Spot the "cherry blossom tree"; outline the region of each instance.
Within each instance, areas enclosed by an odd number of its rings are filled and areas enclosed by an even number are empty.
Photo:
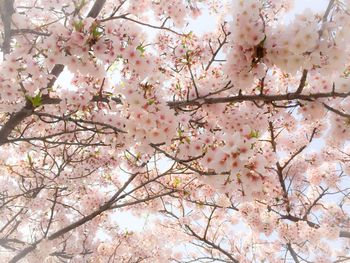
[[[350,262],[350,0],[330,0],[319,14],[311,8],[285,19],[294,6],[291,0],[4,0],[0,1],[1,34],[0,109],[0,262],[308,262]],[[142,231],[122,228],[119,217],[123,213],[146,219]],[[202,18],[211,20],[213,27],[200,32],[195,25]]]

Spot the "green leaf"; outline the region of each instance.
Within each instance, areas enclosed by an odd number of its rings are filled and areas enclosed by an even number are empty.
[[[30,165],[31,167],[33,163],[32,160],[31,156],[30,156],[28,152],[27,157],[28,161]]]
[[[178,131],[178,136],[181,138],[183,134],[182,130],[179,128]]]
[[[257,131],[253,130],[250,132],[250,137],[253,138],[257,138],[261,135],[259,135],[259,131],[255,130]]]
[[[238,174],[237,172],[236,177],[239,183],[241,183],[241,176],[239,172]]]
[[[136,161],[139,161],[140,160],[142,155],[140,154],[142,153],[137,153],[135,159],[136,157]]]
[[[126,228],[125,232],[125,236],[129,236],[133,235],[133,231],[128,231]]]
[[[137,49],[141,54],[141,56],[143,56],[145,51],[146,51],[145,46],[144,47],[142,43],[136,47],[136,51]]]
[[[75,21],[74,23],[74,27],[77,32],[81,32],[84,26],[83,20],[78,20],[80,21]]]
[[[149,105],[151,105],[155,103],[155,99],[149,99],[147,103]]]
[[[100,27],[96,25],[96,26],[93,27],[92,31],[92,35],[94,39],[97,39],[102,35],[103,31]]]
[[[42,105],[42,99],[41,94],[37,94],[35,97],[27,96],[26,96],[27,98],[32,104],[34,108],[38,107]]]
[[[177,177],[173,180],[173,185],[176,189],[181,183],[181,179]]]
[[[102,177],[107,180],[110,181],[112,180],[112,178],[111,174],[107,173],[105,175],[104,173]]]
[[[204,203],[200,201],[197,203],[198,208],[203,208],[204,207]]]

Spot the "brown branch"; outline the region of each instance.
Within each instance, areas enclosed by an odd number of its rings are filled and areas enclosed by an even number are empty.
[[[284,101],[286,102],[296,100],[312,101],[312,100],[324,98],[345,98],[350,96],[350,92],[344,93],[335,92],[331,91],[333,92],[321,93],[300,94],[294,93],[277,94],[269,95],[247,95],[239,94],[235,96],[222,97],[212,98],[200,97],[192,100],[186,101],[170,101],[167,103],[169,107],[173,108],[177,108],[189,106],[200,106],[206,104],[214,104],[229,103],[250,101],[253,102],[260,101],[264,102],[269,103],[280,101]]]
[[[349,262],[350,258],[350,257],[344,256],[346,257],[342,256],[338,256],[339,259],[333,262],[334,263]]]
[[[339,237],[350,238],[350,232],[348,231],[340,231]]]
[[[22,212],[25,209],[23,208],[22,208],[9,220],[8,221],[0,230],[0,234],[1,233],[10,225],[11,225],[11,223],[15,221]]]
[[[330,106],[325,103],[322,103],[324,107],[328,109],[330,111],[340,116],[350,119],[350,114],[347,114],[339,110],[335,109],[334,108]]]
[[[293,154],[292,154],[290,158],[282,165],[278,162],[276,164],[277,170],[276,170],[281,188],[282,188],[284,201],[286,202],[286,210],[288,214],[289,215],[290,215],[291,207],[288,195],[288,191],[286,187],[283,175],[284,170],[292,161],[295,158],[308,146],[306,145],[305,145],[301,147]],[[315,133],[315,128],[313,131],[310,139],[309,142],[311,142]]]
[[[96,0],[93,6],[87,16],[88,17],[96,18],[102,9],[106,1],[107,0]]]
[[[52,240],[53,240],[61,236],[82,225],[91,220],[105,211],[111,208],[111,207],[114,203],[118,197],[130,184],[135,178],[138,174],[139,173],[136,173],[129,177],[129,178],[119,190],[103,205],[97,210],[83,218],[68,226],[54,233],[47,239]]]
[[[7,122],[2,127],[0,131],[0,146],[6,143],[9,135],[17,125],[21,123],[24,119],[28,117],[32,114],[34,109],[32,105],[29,101],[27,101],[26,106],[19,111],[11,115],[11,116]]]
[[[213,172],[204,172],[191,166],[192,165],[187,164],[188,160],[182,160],[176,157],[171,155],[165,151],[161,149],[158,145],[152,144],[149,145],[154,148],[156,150],[163,154],[168,158],[182,165],[188,169],[201,175],[206,175],[208,176],[213,175],[217,175],[217,173]]]
[[[300,262],[298,258],[298,256],[294,249],[292,247],[290,243],[288,243],[287,246],[287,248],[291,255],[295,263],[299,263]]]
[[[299,85],[299,86],[296,92],[294,93],[299,94],[300,94],[305,86],[308,72],[306,69],[304,69],[302,75]]]
[[[110,129],[114,130],[115,132],[126,133],[126,132],[109,124],[105,123],[92,121],[80,119],[75,119],[71,117],[65,116],[58,116],[46,113],[42,113],[36,112],[34,114],[40,117],[47,117],[52,118],[63,121],[70,121],[75,123],[76,124],[81,123],[93,125],[98,126],[103,126]]]
[[[212,56],[207,65],[205,68],[205,71],[209,71],[208,70],[214,61],[215,61],[216,57],[222,48],[227,43],[227,37],[232,33],[224,31],[226,30],[223,24],[221,27],[224,34],[224,38],[222,42],[219,37],[218,40],[219,45],[215,51],[212,50]]]
[[[161,26],[152,25],[152,24],[145,23],[141,21],[136,20],[129,17],[127,16],[130,14],[125,14],[121,15],[112,17],[104,18],[106,19],[101,19],[100,22],[105,22],[110,20],[119,19],[123,19],[138,24],[155,29],[164,30],[168,31],[175,34],[179,36],[183,36],[183,34],[179,33],[172,29],[164,26],[164,22]]]
[[[316,198],[305,212],[304,216],[303,217],[304,220],[307,220],[308,216],[310,213],[313,207],[317,205],[317,203],[326,193],[328,189],[327,187],[326,189],[322,190],[322,193]]]
[[[335,0],[330,0],[326,10],[322,19],[322,23],[321,28],[318,33],[319,33],[319,38],[321,38],[323,34],[324,28],[324,26],[327,21],[328,16],[335,2]]]
[[[210,223],[213,218],[214,213],[216,209],[216,207],[214,207],[211,212],[208,218],[206,227],[204,233],[203,238],[205,239],[207,238],[207,234],[210,227]]]
[[[292,155],[283,165],[281,168],[282,170],[286,168],[292,160],[300,154],[307,146],[308,145],[303,145],[305,146],[300,147],[298,151],[297,151],[293,154]]]
[[[28,34],[32,34],[42,36],[51,36],[51,33],[39,31],[32,29],[28,29],[22,28],[24,29],[12,29],[11,31],[11,35],[15,35]]]
[[[50,229],[51,225],[53,221],[53,219],[55,207],[57,203],[58,195],[58,187],[56,187],[54,195],[53,203],[50,210],[50,216],[47,227],[45,231],[44,236],[46,238]]]
[[[120,98],[116,97],[102,97],[98,95],[96,95],[92,97],[91,102],[103,102],[108,103],[112,101],[113,101],[118,104],[122,104],[122,100]],[[58,104],[63,100],[60,98],[52,98],[48,95],[43,95],[42,98],[42,105],[51,105]]]
[[[284,219],[289,220],[293,222],[297,222],[301,221],[305,222],[311,227],[317,229],[321,226],[317,224],[312,222],[313,221],[310,221],[306,219],[300,218],[289,214],[287,215],[282,215],[278,213],[281,217],[281,219]]]
[[[133,201],[120,204],[115,205],[111,207],[111,209],[120,208],[127,207],[125,206],[130,206],[142,203],[146,203],[150,201],[164,196],[168,196],[178,191],[179,190],[171,190],[169,191],[155,195],[151,196],[141,199]]]
[[[14,263],[19,261],[20,260],[35,249],[37,245],[42,241],[40,240],[39,240],[35,242],[31,245],[22,250],[22,251],[13,257],[8,263]]]
[[[186,53],[187,64],[190,74],[193,85],[195,90],[196,96],[198,99],[199,95],[198,88],[195,80],[194,75],[192,71],[190,63],[190,59],[188,53]]]
[[[284,201],[286,204],[286,210],[288,214],[290,214],[291,208],[290,202],[289,201],[288,192],[284,181],[283,174],[283,169],[279,163],[278,161],[276,165],[277,167],[277,173],[279,182],[283,192],[283,197]]]
[[[210,241],[204,237],[199,236],[189,225],[185,225],[186,228],[191,234],[193,236],[202,242],[208,245],[214,249],[220,252],[230,259],[233,263],[238,263],[239,261],[233,257],[231,253],[230,253],[224,249],[219,245],[215,244],[215,243]]]
[[[275,136],[274,131],[273,123],[270,121],[269,120],[269,124],[270,136],[271,137],[270,141],[274,152],[276,152],[277,147],[276,146]]]
[[[0,3],[0,15],[3,23],[4,29],[4,38],[2,46],[2,49],[3,55],[10,53],[10,51],[11,45],[10,47],[11,39],[11,18],[13,14],[15,11],[13,6],[14,4],[14,0],[1,0]]]

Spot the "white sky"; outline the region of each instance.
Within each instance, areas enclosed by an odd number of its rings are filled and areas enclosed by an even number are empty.
[[[288,21],[292,20],[295,14],[302,13],[305,9],[309,8],[317,12],[321,12],[323,13],[326,9],[329,2],[329,0],[294,0],[294,9],[285,17],[286,21]],[[208,10],[203,10],[202,15],[196,19],[196,20],[191,23],[188,28],[193,29],[194,32],[198,33],[202,33],[209,32],[215,29],[216,25],[213,21],[212,17],[209,14]]]

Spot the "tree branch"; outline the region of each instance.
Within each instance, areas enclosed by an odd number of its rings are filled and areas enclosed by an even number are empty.
[[[322,23],[321,28],[318,33],[319,33],[319,40],[322,37],[324,29],[324,26],[327,21],[328,16],[335,2],[335,0],[330,0],[326,10],[322,19]]]
[[[294,93],[276,94],[268,95],[245,95],[239,94],[235,96],[222,97],[212,98],[200,97],[192,100],[186,101],[170,101],[167,103],[169,107],[174,108],[179,108],[189,106],[200,106],[206,104],[214,104],[229,103],[250,101],[252,102],[261,101],[269,103],[280,101],[287,101],[285,102],[296,100],[300,100],[309,101],[322,98],[345,98],[350,96],[350,92],[344,93],[335,92],[331,91],[333,92],[319,93],[302,94]]]
[[[87,16],[88,17],[96,18],[102,9],[106,1],[107,0],[96,0],[93,6]]]
[[[339,237],[350,238],[350,232],[348,231],[340,231]]]
[[[300,94],[305,86],[308,72],[306,69],[304,69],[302,75],[299,85],[299,86],[296,92],[294,93],[299,94]]]
[[[298,256],[294,249],[292,247],[290,243],[287,244],[287,249],[288,249],[295,263],[299,263],[300,262],[298,258]]]
[[[11,39],[11,19],[12,15],[15,11],[13,6],[14,4],[14,0],[4,0],[0,1],[0,15],[3,23],[4,29],[4,38],[2,46],[2,50],[4,56],[10,52],[11,45],[10,47]]]
[[[32,114],[34,109],[32,105],[29,101],[27,101],[26,106],[19,111],[11,115],[11,116],[4,126],[3,125],[0,131],[0,146],[6,143],[9,135],[17,125],[19,125],[24,119],[28,117]]]

